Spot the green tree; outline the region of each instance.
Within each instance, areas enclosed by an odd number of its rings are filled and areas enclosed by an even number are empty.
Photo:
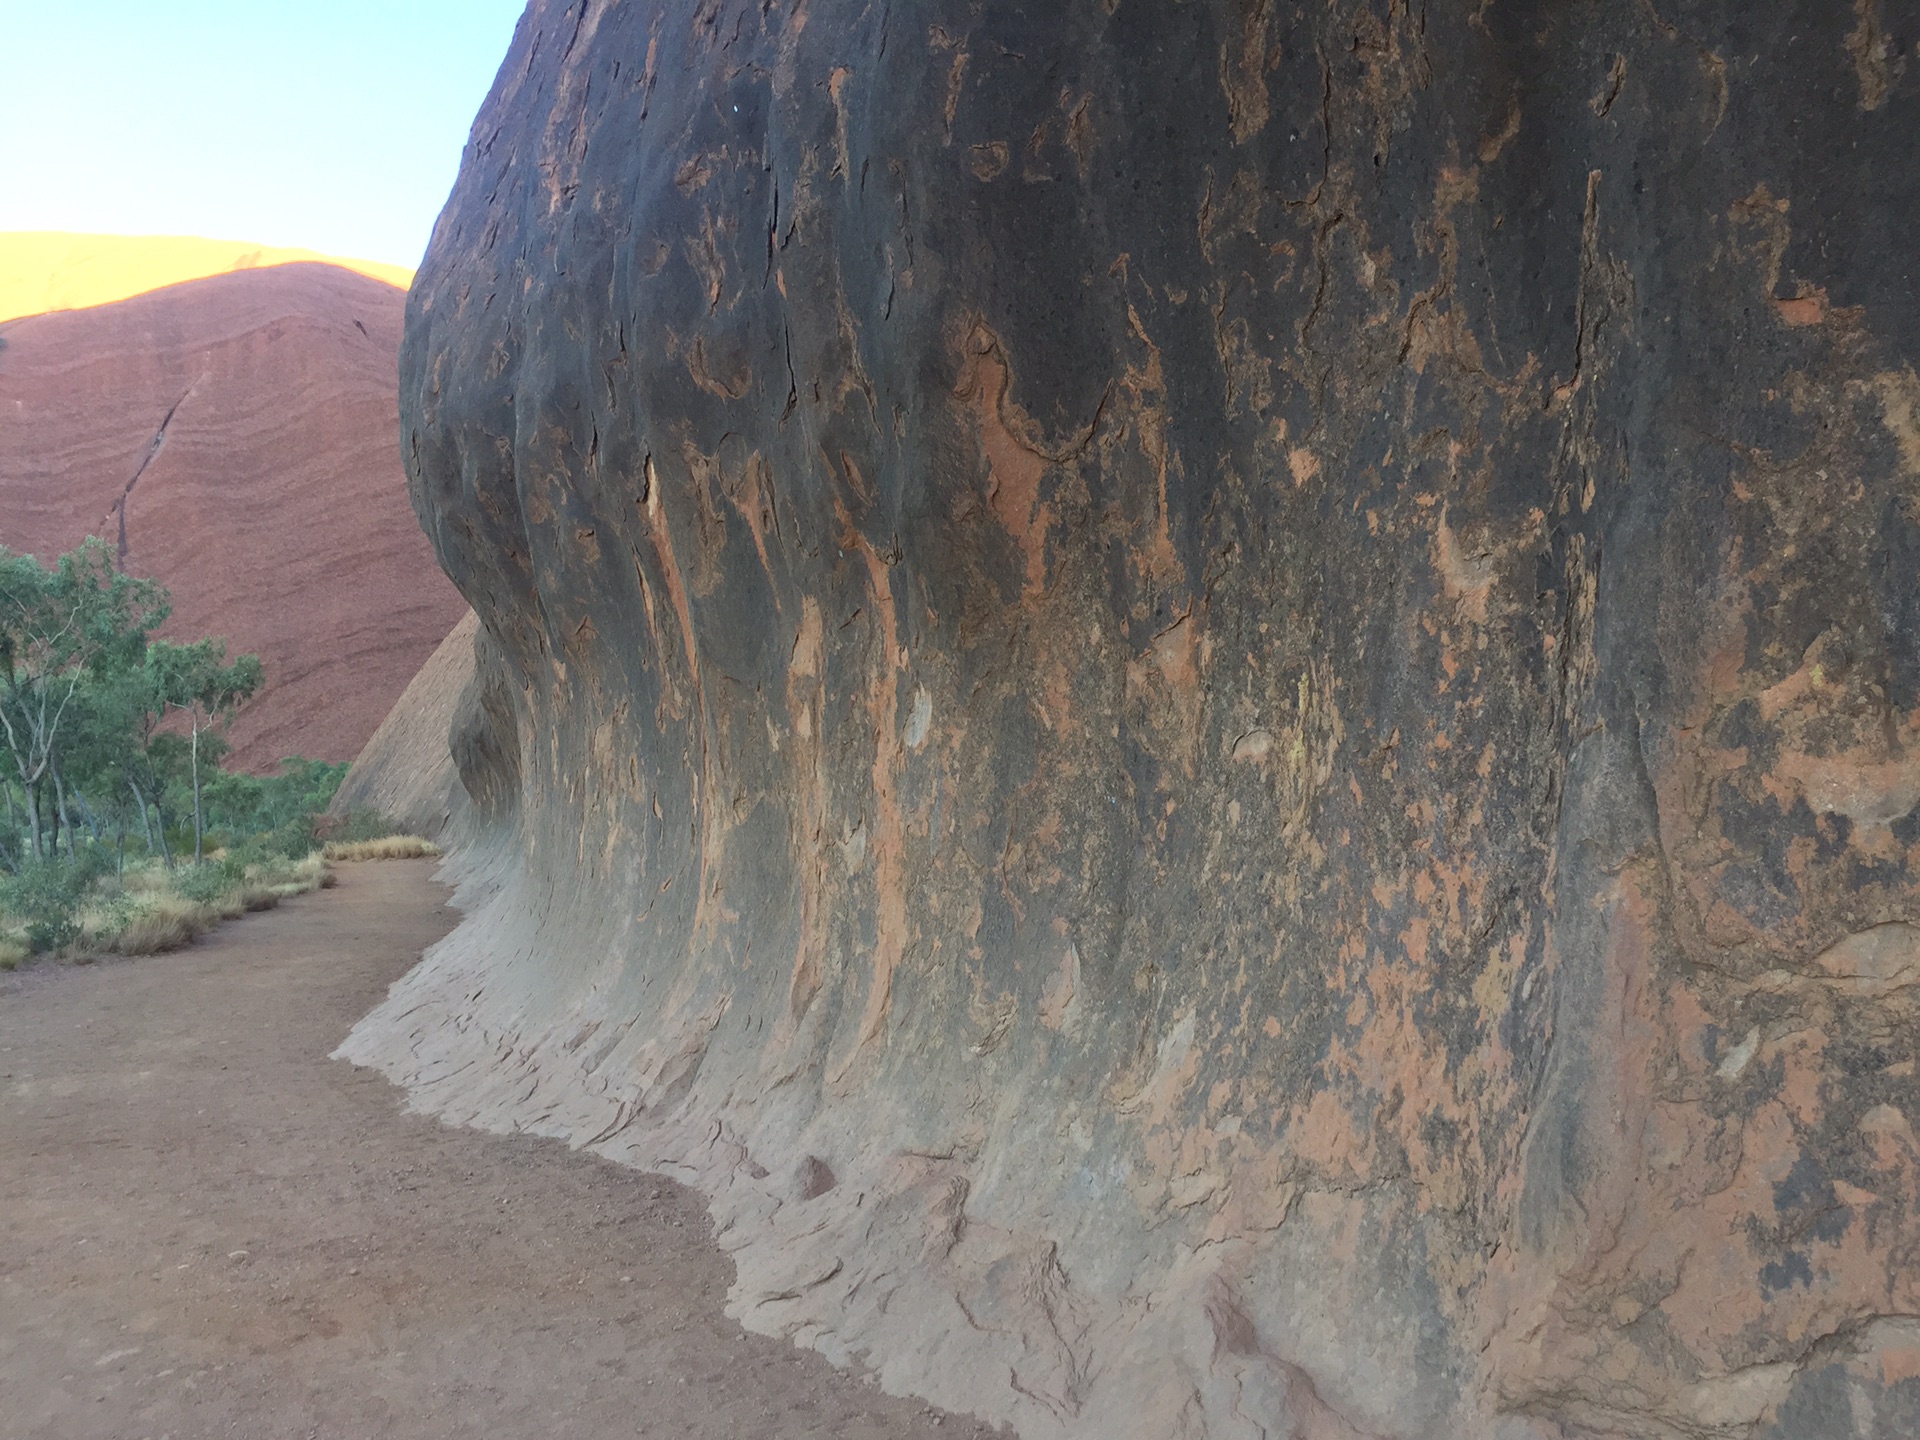
[[[228,662],[224,640],[210,638],[184,645],[155,640],[147,649],[147,667],[157,678],[157,693],[167,707],[186,713],[190,722],[189,763],[197,863],[204,855],[203,757],[210,765],[225,751],[225,740],[216,733],[242,704],[258,692],[264,675],[258,656],[241,655]]]
[[[129,824],[138,822],[150,855],[156,846],[146,797],[155,790],[146,749],[164,707],[152,698],[156,684],[143,658],[142,663],[105,667],[84,678],[75,696],[60,745],[58,771],[65,776],[70,800],[98,844],[105,843],[102,825],[111,827],[121,869]]]
[[[112,551],[95,536],[48,568],[35,558],[0,547],[0,734],[25,800],[30,857],[36,860],[50,858],[42,821],[49,779],[52,783],[53,844],[68,821],[66,788],[59,762],[68,727],[89,710],[89,695],[110,675],[132,669],[144,660],[148,636],[170,613],[166,590],[155,582],[125,575],[115,568]]]

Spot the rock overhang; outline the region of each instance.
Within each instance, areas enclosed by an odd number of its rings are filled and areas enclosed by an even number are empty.
[[[468,852],[470,917],[347,1045],[453,1119],[546,1131],[699,1183],[738,1262],[737,1313],[935,1399],[1043,1434],[1742,1435],[1897,1433],[1912,1417],[1915,1060],[1910,967],[1897,951],[1915,918],[1920,403],[1911,278],[1883,252],[1827,238],[1912,218],[1920,176],[1905,151],[1920,96],[1891,20],[1707,6],[1672,25],[1642,6],[1442,14],[1356,5],[788,7],[535,3],[495,86],[410,301],[402,412],[417,509],[482,624],[477,672],[453,751],[491,826]]]

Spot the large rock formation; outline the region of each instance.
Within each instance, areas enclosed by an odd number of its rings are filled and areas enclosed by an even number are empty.
[[[242,271],[174,286],[115,304],[15,320],[0,337],[0,544],[49,558],[95,533],[117,546],[124,568],[168,584],[175,604],[167,634],[226,636],[232,649],[262,655],[266,687],[231,726],[238,766],[268,769],[289,753],[340,761],[352,758],[464,608],[408,512],[398,447],[394,363],[400,340],[403,291],[333,265],[298,264]]]
[[[421,517],[480,620],[478,667],[453,750],[489,838],[463,854],[469,916],[345,1046],[451,1120],[555,1134],[704,1187],[739,1270],[738,1315],[1032,1437],[1899,1437],[1920,1431],[1920,278],[1907,239],[1920,214],[1920,21],[1888,5],[1197,0],[1069,4],[534,0],[486,107],[413,293],[402,360],[405,449]]]

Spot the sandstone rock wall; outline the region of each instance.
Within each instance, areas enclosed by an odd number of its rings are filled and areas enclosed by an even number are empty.
[[[408,513],[399,455],[395,371],[404,296],[392,285],[330,265],[297,264],[245,270],[168,287],[120,303],[13,320],[0,334],[0,542],[49,559],[95,533],[117,547],[124,568],[167,584],[175,601],[169,636],[226,636],[232,651],[261,654],[266,684],[230,728],[237,766],[268,770],[289,754],[350,761],[465,608]]]
[[[450,737],[474,677],[476,616],[469,611],[427,660],[357,756],[336,793],[328,811],[340,818],[362,809],[372,809],[404,832],[439,841],[467,837],[470,804],[452,755]]]
[[[699,1184],[739,1265],[739,1317],[1033,1437],[1888,1437],[1920,1433],[1920,582],[1920,271],[1905,258],[1920,209],[1920,22],[1908,7],[1665,0],[1430,5],[1388,0],[1061,3],[533,3],[506,60],[409,303],[401,407],[416,507],[479,618],[481,655],[454,754],[489,827],[463,859],[468,918],[343,1047],[452,1121],[544,1132]]]

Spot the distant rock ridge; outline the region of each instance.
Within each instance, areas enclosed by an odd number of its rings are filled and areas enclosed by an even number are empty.
[[[411,294],[401,361],[404,451],[420,516],[479,620],[450,750],[475,827],[451,863],[466,917],[342,1046],[447,1121],[551,1135],[701,1187],[737,1272],[732,1313],[945,1406],[1011,1422],[1026,1440],[1901,1440],[1920,1435],[1920,265],[1920,11],[1878,3],[1136,0],[1071,5],[972,0],[532,0]]]
[[[466,606],[438,568],[408,503],[398,447],[394,368],[405,296],[391,285],[336,266],[301,263],[245,270],[168,287],[111,305],[31,316],[0,325],[0,542],[49,559],[94,533],[114,544],[124,569],[165,582],[175,599],[167,635],[224,635],[234,651],[261,654],[266,687],[232,724],[236,765],[264,770],[287,754],[350,760]]]
[[[330,256],[308,250],[190,236],[101,234],[49,231],[0,231],[0,323],[26,315],[109,304],[167,286],[229,272],[303,262],[332,264],[406,290],[414,272],[400,265]]]

